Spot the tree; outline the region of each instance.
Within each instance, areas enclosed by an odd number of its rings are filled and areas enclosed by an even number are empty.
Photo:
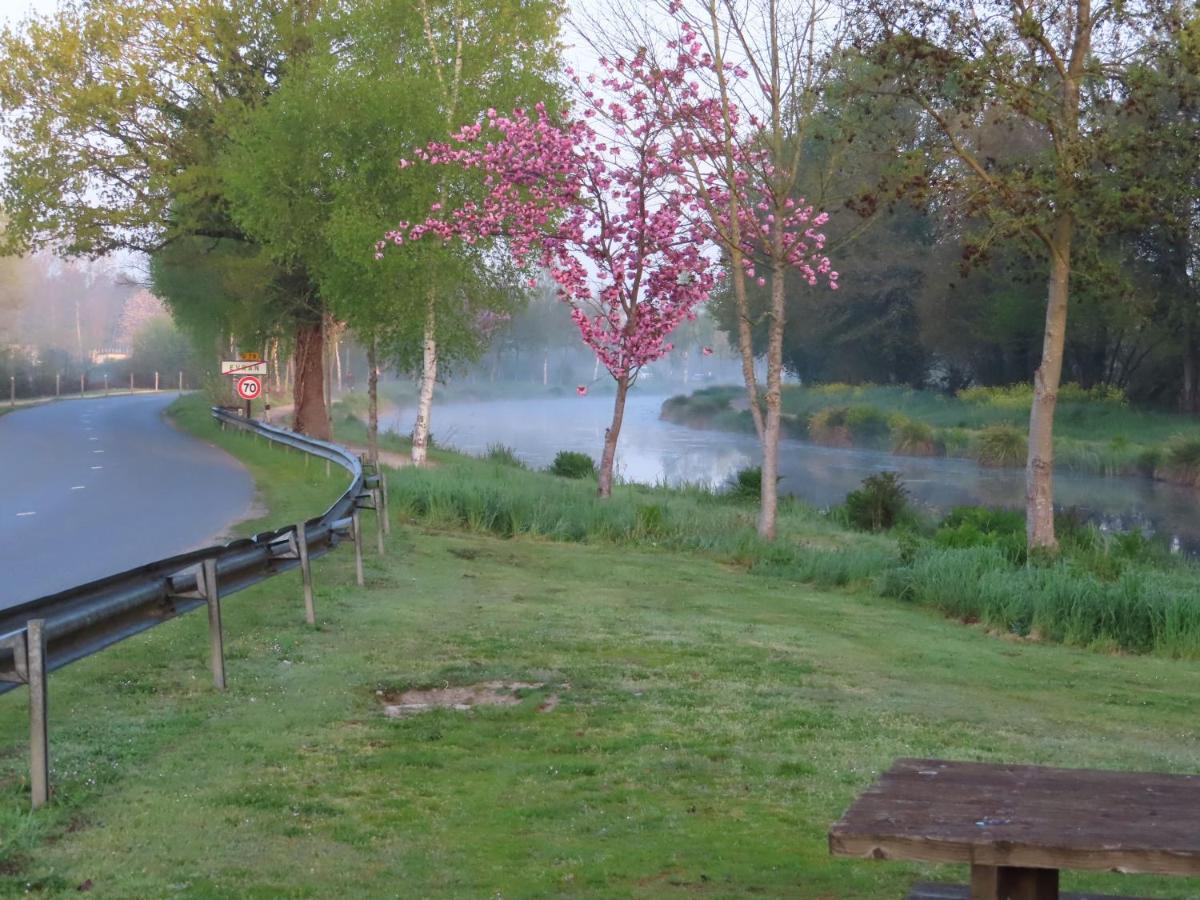
[[[670,0],[667,11],[678,18],[679,37],[665,45],[673,57],[661,63],[640,49],[620,71],[650,95],[657,115],[671,130],[676,152],[686,165],[689,189],[708,224],[708,233],[728,259],[733,283],[731,294],[738,314],[738,342],[750,407],[763,452],[758,533],[771,540],[776,533],[784,333],[787,320],[787,279],[798,277],[811,287],[823,281],[836,290],[838,275],[824,254],[826,213],[793,196],[801,175],[807,127],[819,102],[842,26],[833,9],[821,0],[811,0],[797,7],[770,0],[743,3],[736,0],[707,0],[691,15],[680,0]],[[763,288],[768,282],[758,269],[764,269],[770,280],[770,296],[766,311],[766,382],[761,411],[755,373],[748,280]],[[753,13],[761,13],[762,32],[756,30]],[[743,82],[751,82],[758,90],[746,90]]]
[[[316,2],[217,3],[206,0],[166,3],[161,0],[97,0],[7,29],[0,40],[0,102],[5,110],[6,162],[3,197],[10,218],[9,245],[20,250],[50,248],[65,255],[95,258],[119,250],[144,252],[154,259],[158,287],[183,284],[200,271],[223,284],[227,320],[246,316],[227,307],[256,299],[238,290],[241,265],[254,255],[255,245],[228,217],[227,202],[215,159],[232,123],[273,91],[288,70],[308,49],[307,32],[320,5]],[[320,301],[307,270],[275,268],[270,278],[256,280],[278,304],[254,305],[265,317],[254,324],[260,333],[285,328],[294,331],[298,364],[295,395],[295,428],[320,436],[329,434],[328,416],[319,387],[321,358]],[[182,258],[187,270],[172,278],[167,270]],[[177,302],[165,296],[174,311],[193,294],[185,291]],[[229,243],[243,245],[249,252],[230,250]]]
[[[1081,227],[1103,227],[1096,188],[1103,163],[1097,152],[1104,144],[1100,123],[1091,114],[1098,104],[1115,95],[1130,41],[1152,19],[1145,5],[1071,0],[1062,4],[1042,0],[953,0],[905,0],[899,3],[866,0],[856,19],[874,23],[858,42],[866,57],[881,67],[880,88],[912,100],[940,134],[945,166],[930,166],[946,193],[969,204],[971,214],[986,217],[995,235],[1026,234],[1041,244],[1050,263],[1040,362],[1034,376],[1026,482],[1027,541],[1031,548],[1056,549],[1053,501],[1053,429],[1055,405],[1063,367],[1073,247]],[[998,168],[979,143],[981,121],[994,115],[1038,136],[1041,149],[1017,164]]]
[[[485,121],[464,127],[453,137],[455,144],[434,144],[416,154],[423,163],[479,172],[490,189],[481,202],[468,201],[444,214],[416,224],[402,221],[386,240],[399,246],[430,235],[469,244],[502,236],[519,267],[538,263],[557,284],[582,338],[617,383],[614,407],[598,470],[598,493],[602,498],[611,495],[614,462],[628,390],[643,366],[670,351],[669,334],[709,295],[716,278],[716,261],[704,253],[707,231],[695,218],[696,204],[678,174],[683,166],[668,132],[658,120],[646,94],[618,73],[618,66],[602,64],[608,98],[580,85],[584,100],[583,116],[562,122],[538,102],[531,113],[519,108],[507,117],[489,109]],[[590,123],[598,118],[606,124],[604,134]]]
[[[436,369],[478,354],[482,340],[477,321],[483,311],[505,310],[519,293],[511,279],[476,247],[444,248],[430,244],[413,253],[375,262],[373,244],[398,213],[417,217],[447,191],[445,186],[396,165],[410,147],[447,136],[447,105],[473,110],[555,92],[546,75],[555,62],[556,7],[546,1],[515,3],[511,0],[377,0],[332,8],[312,25],[309,51],[265,102],[248,111],[230,132],[230,139],[219,158],[219,169],[228,194],[232,219],[261,245],[278,265],[305,265],[331,315],[355,329],[369,353],[368,395],[375,397],[375,374],[382,360],[401,369],[422,371],[422,406],[414,436],[414,461],[423,461]],[[456,79],[452,99],[443,94],[442,78]]]

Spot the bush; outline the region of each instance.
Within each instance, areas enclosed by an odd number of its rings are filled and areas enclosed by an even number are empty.
[[[1025,521],[1023,514],[1017,511],[983,507],[966,506],[955,508],[943,519],[934,535],[934,543],[940,547],[958,549],[978,547],[995,547],[1011,562],[1022,565],[1026,559]]]
[[[1168,442],[1165,451],[1165,467],[1171,480],[1195,486],[1200,486],[1200,437],[1177,435]]]
[[[993,425],[981,430],[975,442],[974,456],[981,465],[999,467],[1018,467],[1025,463],[1028,451],[1026,435],[1019,429],[1010,425]]]
[[[596,477],[596,464],[590,456],[582,452],[570,451],[559,451],[549,469],[550,473],[561,477],[577,479]]]
[[[762,474],[760,466],[741,468],[729,478],[727,494],[738,499],[752,499],[757,500],[761,495],[761,482]]]
[[[865,478],[860,488],[847,495],[845,503],[848,522],[859,530],[876,531],[887,530],[894,526],[906,509],[908,493],[896,472],[883,472]]]
[[[497,443],[489,444],[483,458],[488,461],[502,465],[523,469],[527,468],[526,464],[517,456],[512,448]]]
[[[1148,477],[1154,477],[1163,463],[1165,455],[1163,449],[1159,447],[1151,447],[1139,452],[1135,463],[1138,473]]]
[[[898,416],[893,422],[891,431],[892,449],[894,453],[912,456],[937,456],[937,444],[933,428],[926,423]]]
[[[874,406],[866,405],[855,405],[847,409],[845,420],[855,446],[879,448],[886,446],[891,429],[888,415]]]
[[[847,408],[834,406],[813,413],[809,420],[808,427],[808,435],[814,442],[835,447],[844,447],[852,445],[853,441],[852,436],[847,424]]]

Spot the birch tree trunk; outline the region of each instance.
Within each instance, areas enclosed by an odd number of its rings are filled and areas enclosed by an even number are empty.
[[[617,388],[612,420],[605,433],[605,440],[598,475],[598,496],[604,499],[611,496],[616,449],[623,420],[624,411],[630,380],[627,374],[616,379]]]
[[[1056,549],[1058,545],[1055,532],[1053,500],[1053,428],[1057,397],[1061,379],[1069,296],[1070,257],[1074,223],[1070,214],[1062,214],[1056,220],[1050,242],[1051,263],[1042,358],[1034,377],[1034,391],[1030,414],[1029,441],[1026,474],[1026,505],[1027,543],[1030,548]]]
[[[781,256],[776,256],[772,263],[767,362],[765,401],[765,418],[761,441],[763,454],[761,473],[760,506],[757,531],[760,535],[768,540],[776,537],[778,500],[779,444],[781,417],[782,344],[785,319],[785,289],[786,267]]]
[[[367,348],[368,356],[368,449],[369,459],[372,464],[377,466],[379,461],[378,394],[378,378],[379,372],[377,358],[377,341],[373,335],[368,342]]]
[[[332,432],[324,395],[323,338],[323,327],[321,321],[298,326],[295,341],[295,375],[293,383],[293,430],[323,440],[332,440]]]
[[[430,418],[438,363],[436,333],[436,313],[434,297],[431,292],[428,297],[424,332],[422,369],[420,378],[417,414],[412,433],[412,447],[411,456],[413,464],[418,466],[426,464],[430,430]]]

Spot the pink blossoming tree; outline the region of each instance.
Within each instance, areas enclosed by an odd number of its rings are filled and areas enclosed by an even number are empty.
[[[719,274],[719,263],[710,240],[711,228],[686,178],[682,147],[653,108],[652,97],[608,64],[602,78],[577,79],[583,114],[575,118],[555,117],[542,105],[504,115],[489,109],[482,122],[463,127],[449,142],[432,144],[415,154],[420,163],[474,170],[488,190],[482,202],[465,202],[449,211],[436,205],[423,223],[402,222],[379,243],[378,251],[430,236],[473,243],[498,238],[521,268],[542,267],[553,278],[584,340],[616,382],[615,402],[600,461],[598,491],[603,498],[611,494],[615,456],[627,394],[642,367],[671,351],[670,334],[709,297]]]

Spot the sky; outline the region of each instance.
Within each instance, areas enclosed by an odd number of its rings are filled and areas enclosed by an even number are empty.
[[[45,13],[54,10],[57,6],[57,0],[0,0],[0,21],[6,24],[17,24],[30,12],[34,11]]]

